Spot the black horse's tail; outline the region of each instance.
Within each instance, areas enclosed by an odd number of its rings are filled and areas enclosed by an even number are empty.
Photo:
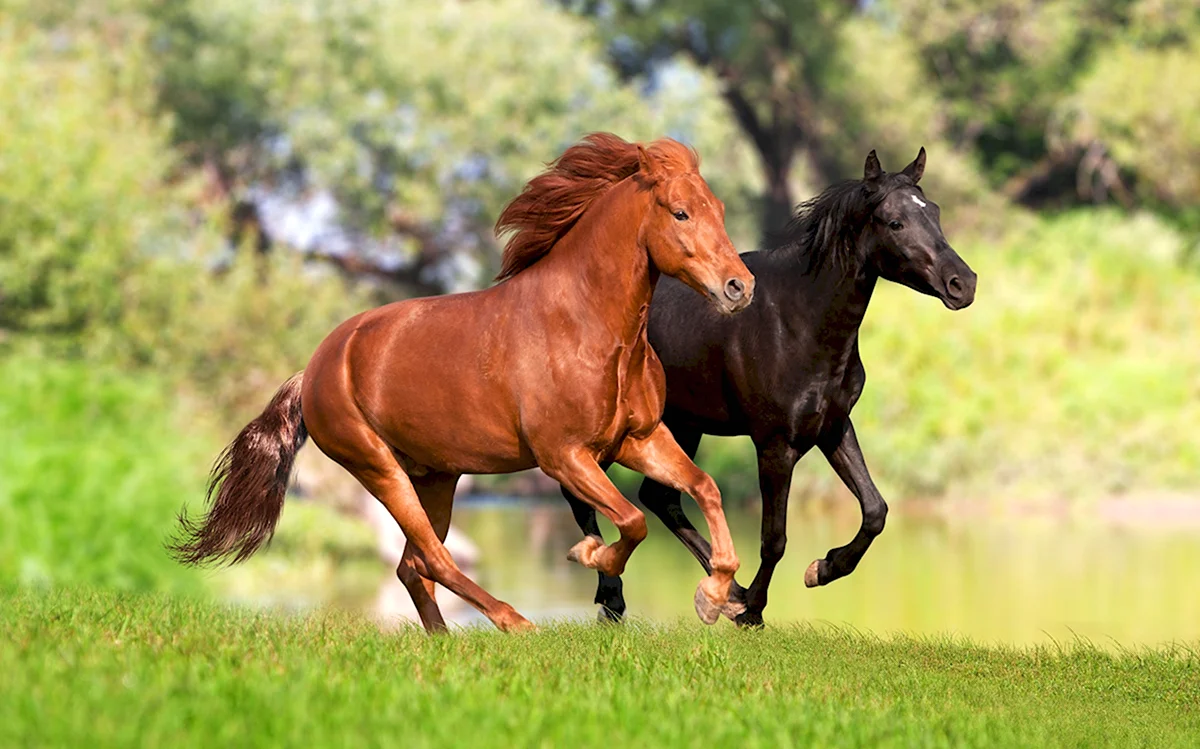
[[[271,538],[281,513],[296,454],[308,436],[302,417],[300,395],[303,375],[300,371],[283,384],[263,412],[246,426],[221,454],[211,472],[207,492],[208,511],[199,521],[189,518],[185,509],[179,514],[179,532],[166,544],[176,561],[193,566],[240,562],[249,557]]]

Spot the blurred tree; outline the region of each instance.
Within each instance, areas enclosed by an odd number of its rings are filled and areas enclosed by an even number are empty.
[[[726,2],[722,0],[563,0],[565,6],[592,18],[608,40],[611,61],[625,79],[645,75],[681,54],[716,74],[722,84],[722,94],[743,133],[758,154],[765,189],[761,223],[765,232],[782,227],[790,217],[796,201],[791,180],[797,158],[804,158],[815,182],[826,184],[845,176],[845,167],[828,141],[829,124],[845,116],[848,105],[835,81],[848,73],[848,61],[839,52],[842,25],[857,11],[857,3],[844,0],[793,0],[789,2]]]
[[[104,40],[95,34],[79,34],[68,43],[15,22],[6,9],[0,9],[0,176],[0,329],[71,333],[118,323],[123,314],[126,282],[149,261],[149,239],[170,223],[171,215],[158,188],[171,162],[167,130],[152,114],[154,99],[146,78],[137,74],[143,62],[137,45],[111,56]]]
[[[1134,7],[1128,32],[1105,51],[1082,79],[1075,93],[1060,104],[1058,126],[1053,134],[1052,148],[1062,151],[1074,148],[1087,154],[1078,176],[1078,190],[1101,201],[1113,193],[1127,203],[1134,197],[1183,220],[1193,231],[1200,228],[1200,160],[1200,121],[1195,106],[1200,99],[1200,5],[1186,0],[1143,0]]]
[[[562,0],[564,5],[592,19],[608,41],[611,62],[625,79],[651,74],[683,56],[710,71],[720,80],[722,95],[746,139],[756,150],[764,186],[761,227],[768,233],[786,223],[798,201],[795,181],[798,168],[805,172],[810,187],[817,189],[859,173],[866,152],[877,147],[895,169],[912,158],[919,145],[941,145],[936,97],[926,87],[909,41],[881,25],[872,4],[848,0],[760,0],[732,3],[721,0]],[[965,173],[957,186],[970,189],[973,170],[956,155],[948,156]]]
[[[364,298],[341,284],[303,273],[282,259],[256,264],[241,264],[219,277],[211,272],[214,260],[230,251],[200,206],[199,186],[171,146],[171,123],[159,114],[154,59],[149,53],[153,26],[144,16],[115,7],[106,24],[79,23],[75,16],[54,17],[50,6],[36,3],[16,12],[14,2],[0,4],[0,171],[0,336],[47,354],[97,357],[184,374],[226,403],[246,392],[256,368],[267,369],[271,382],[298,365],[330,327],[362,307]],[[96,7],[83,2],[77,9],[90,13]]]
[[[933,4],[920,0],[885,0],[880,11],[918,45],[931,83],[944,103],[948,135],[959,145],[973,150],[990,181],[1016,199],[1030,205],[1076,201],[1076,175],[1085,149],[1052,149],[1048,139],[1063,100],[1067,98],[1108,46],[1127,32],[1137,0],[971,0]]]
[[[172,143],[179,152],[175,176],[203,175],[207,202],[228,207],[228,233],[237,244],[250,232],[263,252],[277,239],[356,276],[371,276],[387,282],[386,296],[439,292],[486,282],[497,263],[491,225],[500,208],[540,166],[587,132],[604,128],[638,140],[671,134],[721,158],[726,189],[739,195],[749,194],[732,128],[719,110],[711,83],[695,71],[681,70],[678,89],[648,99],[612,75],[588,24],[541,0],[420,3],[241,0],[0,0],[18,15],[67,40],[75,34],[95,34],[141,51],[149,60],[157,110],[170,119]]]
[[[219,188],[239,198],[242,208],[234,217],[271,227],[264,203],[270,200],[304,226],[289,239],[311,256],[322,257],[355,274],[368,273],[402,284],[408,292],[430,293],[481,283],[496,269],[491,224],[505,201],[544,163],[589,130],[610,129],[628,137],[651,138],[666,124],[695,142],[698,129],[687,122],[702,111],[703,86],[664,116],[656,116],[634,88],[619,84],[605,66],[587,25],[538,0],[494,0],[490,2],[402,3],[355,0],[340,3],[209,0],[205,2],[153,4],[159,30],[155,43],[162,60],[161,103],[176,119],[175,137],[192,161],[206,163]],[[322,209],[330,215],[325,223],[313,215]],[[259,210],[246,212],[247,200]]]

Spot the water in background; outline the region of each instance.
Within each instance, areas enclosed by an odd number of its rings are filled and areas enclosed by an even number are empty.
[[[853,574],[821,589],[805,589],[802,576],[810,561],[853,538],[858,516],[794,512],[789,521],[787,554],[776,571],[765,616],[768,623],[825,622],[877,633],[902,632],[923,635],[962,635],[982,642],[1028,644],[1084,638],[1105,647],[1200,641],[1200,590],[1194,575],[1200,567],[1200,528],[1114,525],[1051,519],[948,519],[892,513],[886,529]],[[580,536],[563,502],[461,502],[454,521],[479,548],[478,580],[491,592],[534,619],[594,617],[595,573],[565,560],[565,552]],[[624,575],[629,614],[659,620],[694,617],[691,597],[703,570],[659,521],[651,519],[649,537],[636,551]],[[742,565],[738,581],[747,586],[758,566],[758,517],[740,512],[729,518]]]

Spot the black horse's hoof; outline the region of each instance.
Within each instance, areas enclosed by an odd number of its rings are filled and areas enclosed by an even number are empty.
[[[604,605],[600,605],[597,617],[597,621],[603,624],[622,624],[624,620],[623,613],[614,610]]]
[[[735,624],[740,628],[759,629],[763,628],[764,624],[761,612],[755,612],[747,610],[734,619]]]
[[[822,586],[832,581],[832,576],[830,573],[829,562],[823,559],[819,559],[812,562],[806,570],[804,577],[804,583],[806,587],[811,588]]]

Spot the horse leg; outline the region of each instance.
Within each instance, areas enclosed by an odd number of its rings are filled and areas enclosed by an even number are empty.
[[[613,485],[596,460],[583,449],[575,449],[556,456],[539,458],[538,462],[544,472],[557,481],[568,491],[588,505],[604,514],[618,529],[621,537],[612,545],[606,545],[599,533],[585,536],[584,540],[572,547],[568,554],[569,559],[613,577],[619,576],[636,546],[645,538],[647,532],[644,514],[631,504]]]
[[[745,594],[746,611],[734,621],[743,626],[762,626],[762,613],[767,604],[767,593],[775,568],[783,556],[786,546],[786,530],[788,501],[793,471],[803,451],[797,450],[785,440],[777,439],[758,447],[758,472],[763,505],[762,510],[760,565],[755,577]]]
[[[423,625],[427,632],[445,632],[447,627],[434,597],[435,583],[421,575],[417,568],[415,548],[410,544],[406,544],[404,552],[396,572],[397,576],[408,591]]]
[[[643,480],[639,490],[639,500],[660,519],[667,528],[678,538],[700,563],[704,567],[706,574],[711,574],[710,560],[712,551],[709,543],[690,522],[682,506],[680,489],[665,485],[648,477]],[[690,461],[694,460],[702,435],[698,430],[681,428],[676,432],[672,432],[676,442]]]
[[[600,615],[603,621],[621,622],[627,606],[623,597],[623,585],[620,576],[610,576],[601,571],[597,571],[599,579],[594,601],[601,606]],[[560,488],[563,496],[568,502],[577,524],[586,536],[602,536],[598,523],[596,512],[591,506],[579,499],[564,486]],[[606,470],[608,466],[601,463],[601,469]]]
[[[407,539],[406,550],[412,546],[411,564],[421,576],[434,580],[461,597],[484,614],[502,631],[530,629],[533,625],[508,604],[498,601],[462,573],[439,538],[409,476],[396,459],[389,446],[364,423],[353,430],[343,428],[339,436],[342,440],[330,455],[347,469],[373,495],[382,502],[401,528]],[[431,496],[431,509],[448,517],[453,492],[446,496]]]
[[[701,582],[697,589],[695,598],[696,612],[706,624],[713,624],[729,602],[729,597],[739,563],[724,514],[719,490],[711,477],[697,467],[675,440],[666,426],[660,423],[647,437],[641,439],[629,437],[623,442],[617,456],[617,462],[677,491],[686,491],[696,501],[705,517],[712,540],[709,562],[711,571]]]
[[[854,539],[847,545],[830,550],[824,559],[815,560],[805,571],[805,584],[808,588],[826,584],[851,573],[856,567],[873,541],[884,529],[887,513],[887,506],[870,476],[851,421],[848,417],[820,439],[820,446],[831,466],[859,501],[862,513],[862,523]]]
[[[666,527],[676,535],[700,562],[708,575],[712,572],[709,563],[711,551],[708,543],[690,522],[682,508],[680,491],[646,478],[639,489],[639,500],[660,518]],[[606,575],[600,571],[595,601],[602,606],[601,615],[616,622],[624,615],[626,605],[623,596],[623,584],[621,578]],[[600,536],[595,510],[580,500],[564,487],[562,492],[570,506],[578,526],[587,535]],[[690,459],[695,457],[702,435],[698,430],[681,429],[675,439]],[[731,597],[741,601],[741,588],[735,584]],[[602,469],[607,470],[608,465],[602,465]]]
[[[681,500],[682,494],[679,490],[659,483],[646,477],[639,488],[639,500],[663,522],[664,526],[676,536],[699,562],[708,575],[713,571],[710,562],[712,551],[709,543],[692,524],[684,511]],[[728,619],[736,619],[745,609],[745,590],[735,580],[730,588],[729,599],[721,611]],[[675,434],[677,442],[688,457],[694,461],[702,435],[698,430],[682,428]]]
[[[411,543],[406,543],[404,553],[397,571],[397,575],[408,591],[423,624],[427,631],[445,631],[447,627],[434,597],[434,581],[421,575],[417,568],[417,551]],[[450,474],[430,474],[424,477],[413,478],[412,482],[424,509],[438,538],[443,544],[449,529],[454,492],[459,476]]]

